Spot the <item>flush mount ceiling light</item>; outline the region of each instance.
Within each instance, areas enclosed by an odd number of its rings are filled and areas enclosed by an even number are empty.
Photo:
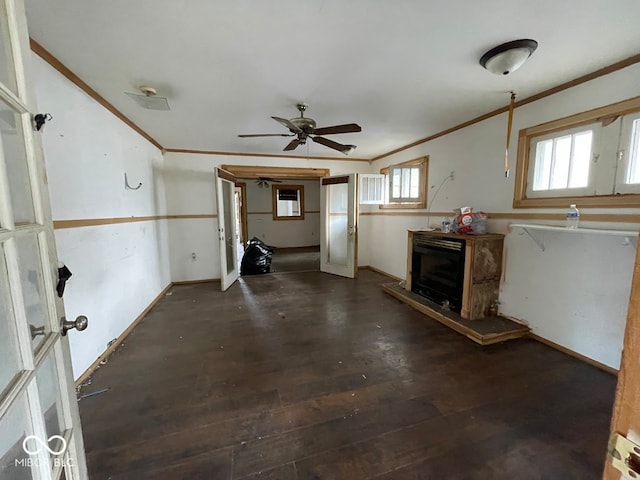
[[[485,53],[478,62],[486,69],[495,74],[502,75],[506,75],[518,69],[529,57],[536,49],[538,44],[535,40],[529,39],[519,39],[521,40],[510,41],[493,48]]]
[[[139,87],[142,94],[136,94],[125,92],[128,96],[134,100],[137,104],[146,109],[155,110],[161,110],[166,111],[170,109],[167,99],[164,97],[157,96],[157,92],[156,89],[150,86],[143,85]]]

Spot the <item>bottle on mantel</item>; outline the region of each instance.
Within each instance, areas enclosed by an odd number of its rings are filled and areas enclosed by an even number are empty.
[[[570,229],[577,229],[579,224],[579,220],[580,214],[578,209],[575,204],[571,204],[569,209],[566,215],[566,227]]]

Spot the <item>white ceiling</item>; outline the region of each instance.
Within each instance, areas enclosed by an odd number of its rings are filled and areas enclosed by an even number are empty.
[[[279,154],[290,139],[280,137],[240,139],[238,133],[289,133],[269,116],[297,117],[296,103],[303,101],[311,105],[306,115],[315,119],[319,127],[355,122],[362,126],[362,132],[327,137],[339,142],[359,146],[352,156],[369,159],[508,104],[510,89],[521,99],[640,52],[640,1],[636,0],[255,0],[26,0],[30,36],[166,148]],[[505,78],[491,74],[478,65],[478,58],[487,50],[503,42],[520,38],[533,38],[539,42],[539,48],[521,69]],[[141,84],[152,84],[171,104],[171,112],[144,110],[123,93],[136,91]],[[310,142],[309,155],[344,157],[340,153]],[[290,153],[307,155],[305,145]]]

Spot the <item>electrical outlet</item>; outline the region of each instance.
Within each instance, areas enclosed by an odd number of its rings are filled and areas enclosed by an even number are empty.
[[[455,173],[454,171],[450,171],[450,172],[449,176],[450,180],[455,180]]]

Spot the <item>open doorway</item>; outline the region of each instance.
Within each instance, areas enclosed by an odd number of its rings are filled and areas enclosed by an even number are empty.
[[[263,177],[259,179],[242,179],[246,183],[247,239],[257,238],[266,244],[275,248],[271,261],[270,273],[278,273],[308,271],[318,271],[320,267],[320,185],[318,179],[278,178]]]
[[[246,209],[246,233],[242,236],[250,242],[255,238],[263,244],[261,248],[267,251],[269,246],[274,247],[277,253],[256,251],[256,273],[315,270],[355,279],[357,271],[357,174],[330,177],[329,169],[222,165],[221,169],[245,185],[236,195],[235,204],[241,203]],[[237,232],[243,227],[239,222]],[[246,197],[241,198],[243,190]],[[267,254],[271,256],[266,263]],[[238,216],[242,217],[241,208]]]
[[[231,173],[240,180],[236,181],[237,201],[239,205],[239,216],[241,220],[238,231],[244,230],[240,236],[244,245],[253,238],[257,238],[266,244],[276,248],[272,258],[271,272],[286,272],[320,270],[320,178],[330,175],[329,169],[226,165],[222,165],[223,169]]]

